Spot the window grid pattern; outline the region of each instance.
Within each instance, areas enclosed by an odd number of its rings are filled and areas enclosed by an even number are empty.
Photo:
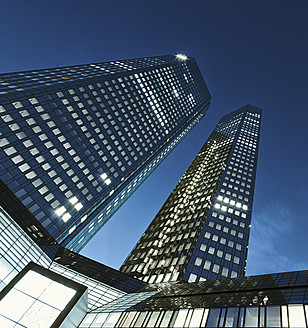
[[[244,274],[247,251],[255,171],[257,158],[257,150],[261,115],[261,111],[257,108],[248,105],[223,117],[182,178],[122,266],[121,271],[150,283],[155,283],[179,280],[194,281],[224,277],[236,277]],[[241,180],[233,179],[234,172],[241,176]],[[237,193],[229,191],[231,181]],[[255,124],[253,136],[250,131],[250,124]],[[247,148],[241,143],[247,141]],[[229,185],[225,186],[227,180]]]
[[[67,268],[53,261],[49,269],[67,278],[85,286],[88,288],[88,311],[94,310],[94,309],[99,307],[112,301],[126,294],[125,292],[109,286],[96,280],[90,278],[84,275],[73,270]]]
[[[107,327],[113,319],[115,327],[256,327],[307,327],[308,303],[307,275],[308,271],[298,271],[237,278],[205,281],[196,283],[174,282],[154,284],[145,286],[137,293],[125,295],[123,298],[89,313],[79,327]],[[142,293],[155,292],[142,300]]]
[[[174,56],[162,56],[155,58],[136,59],[132,69],[127,68],[127,61],[105,63],[78,66],[77,72],[71,72],[75,68],[63,68],[1,75],[1,81],[11,80],[13,84],[20,82],[21,90],[10,88],[10,92],[0,95],[0,116],[1,132],[0,136],[1,178],[36,218],[56,240],[76,251],[80,250],[93,234],[108,220],[110,216],[127,198],[135,189],[128,187],[138,174],[142,174],[139,185],[169,153],[187,133],[206,114],[210,101],[210,95],[194,59],[189,58],[185,61],[179,60]],[[73,75],[66,80],[60,76],[65,70]],[[45,79],[48,75],[55,80],[48,84]],[[127,186],[127,191],[121,200],[117,197],[124,191]],[[99,218],[105,208],[110,214]],[[113,209],[107,208],[114,200]],[[153,162],[163,154],[163,158]],[[151,171],[147,168],[152,163]]]
[[[167,56],[162,56],[124,60],[73,66],[38,70],[13,73],[1,74],[0,86],[1,88],[0,94],[5,94],[17,91],[22,91],[33,88],[40,87],[43,85],[56,85],[60,83],[64,83],[70,81],[84,80],[85,77],[95,77],[108,76],[112,74],[122,73],[128,71],[132,71],[132,72],[153,67],[163,67],[170,63],[174,63],[174,56],[171,55]]]
[[[101,210],[99,214],[95,216],[89,224],[87,229],[82,230],[77,234],[75,236],[67,246],[72,250],[80,250],[87,241],[87,237],[91,232],[91,236],[98,232],[101,227],[102,223],[106,222],[120,207],[127,199],[146,179],[155,169],[170,153],[178,144],[202,118],[202,115],[198,115],[191,124],[172,141],[167,148],[154,159],[151,163],[147,165],[147,168],[142,171],[136,176],[132,182],[127,185],[117,198],[114,198],[112,202],[105,206],[104,210]]]
[[[47,255],[42,252],[42,251],[14,221],[2,207],[0,207],[0,292],[29,262],[33,261],[47,268],[51,262]]]
[[[308,305],[298,304],[290,304],[279,306],[255,306],[245,307],[215,308],[210,309],[204,308],[174,310],[160,311],[148,311],[142,312],[136,311],[92,314],[88,314],[80,325],[79,328],[102,327],[173,327],[177,328],[188,327],[194,328],[203,327],[212,328],[223,327],[263,328],[261,327],[280,328],[308,328]]]
[[[232,148],[222,177],[212,204],[207,223],[204,227],[199,239],[187,271],[186,276],[189,281],[197,281],[205,279],[217,279],[221,278],[243,276],[246,270],[247,254],[250,229],[254,187],[256,172],[261,116],[261,112],[248,105],[246,113],[236,114],[233,118],[228,116],[218,124],[217,130],[228,135],[232,141]]]

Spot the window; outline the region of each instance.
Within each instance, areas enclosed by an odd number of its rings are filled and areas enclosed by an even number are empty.
[[[202,259],[198,257],[195,259],[195,263],[193,263],[197,266],[200,266],[202,262]]]
[[[269,327],[281,327],[280,320],[280,306],[268,306],[266,310],[266,326]]]
[[[247,307],[246,310],[245,327],[258,327],[258,307]]]
[[[205,270],[210,270],[211,262],[207,260],[206,260],[203,267]]]
[[[205,244],[201,244],[200,249],[200,250],[205,252],[207,247]]]
[[[304,314],[304,310],[302,305],[288,305],[289,313],[290,328],[303,327],[305,327],[305,321]]]
[[[220,266],[216,264],[214,264],[213,269],[212,271],[217,274],[219,273]]]
[[[215,253],[215,249],[216,248],[210,247],[208,251],[209,254],[214,254]]]

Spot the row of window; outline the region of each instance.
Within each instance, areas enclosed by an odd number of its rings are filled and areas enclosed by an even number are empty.
[[[248,307],[236,308],[238,307],[203,309],[204,308],[159,311],[146,311],[142,312],[136,311],[127,312],[97,313],[88,314],[80,325],[81,328],[100,327],[173,327],[177,328],[188,327],[194,328],[203,327],[211,328],[222,327],[232,327],[255,328],[262,327],[277,328],[304,328],[308,327],[308,305],[296,304],[289,305],[275,306]]]

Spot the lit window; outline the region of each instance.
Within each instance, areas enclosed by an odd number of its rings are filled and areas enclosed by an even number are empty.
[[[61,217],[64,222],[67,222],[71,217],[72,216],[68,213],[65,214]]]
[[[216,264],[214,264],[213,268],[212,272],[213,270],[213,272],[218,274],[219,272],[220,266]]]
[[[61,216],[66,210],[67,209],[63,206],[62,206],[55,211],[56,215]]]
[[[204,266],[202,267],[206,270],[210,270],[211,262],[207,260],[206,259]]]
[[[74,204],[78,202],[78,198],[75,196],[73,196],[70,200],[69,199],[70,203],[74,205]]]
[[[207,246],[205,244],[201,244],[200,249],[202,251],[206,251]]]
[[[75,206],[75,208],[78,212],[82,207],[83,209],[83,205],[81,203],[77,203]]]
[[[202,262],[202,259],[198,257],[195,259],[195,263],[193,263],[197,266],[200,266]]]

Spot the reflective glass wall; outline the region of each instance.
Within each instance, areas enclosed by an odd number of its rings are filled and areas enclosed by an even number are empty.
[[[308,327],[307,323],[308,317],[308,305],[298,304],[290,304],[289,305],[238,307],[203,309],[205,308],[191,309],[183,309],[175,311],[152,311],[140,312],[136,311],[126,312],[120,312],[88,314],[79,327],[81,328],[96,327],[174,327],[178,328],[187,327],[195,328],[200,327],[213,328],[222,327],[265,328],[275,328],[279,327],[284,328],[304,328]]]

